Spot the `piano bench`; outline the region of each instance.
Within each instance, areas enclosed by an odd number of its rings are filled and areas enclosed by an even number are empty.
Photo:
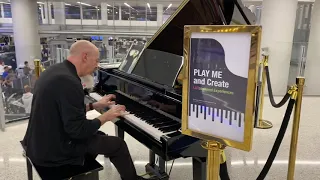
[[[99,171],[103,170],[103,166],[92,157],[86,157],[85,162],[83,166],[79,166],[69,165],[61,167],[46,167],[35,165],[31,160],[31,159],[26,156],[27,170],[28,180],[33,180],[33,168],[34,168],[36,172],[42,180],[71,180],[69,179],[76,180],[99,180]],[[26,152],[26,147],[22,145],[22,142],[20,142],[25,152]]]

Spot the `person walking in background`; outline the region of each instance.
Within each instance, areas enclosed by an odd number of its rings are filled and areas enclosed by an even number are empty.
[[[6,78],[9,74],[9,66],[4,66],[4,72],[2,74],[2,78],[5,79],[6,79]]]
[[[33,97],[33,94],[31,92],[31,88],[27,85],[24,86],[24,91],[25,91],[22,97],[22,101],[25,109],[25,112],[28,114],[30,114],[31,110],[31,106]]]
[[[30,69],[28,61],[25,61],[24,64],[23,72],[25,76],[26,76],[30,75],[31,67]]]

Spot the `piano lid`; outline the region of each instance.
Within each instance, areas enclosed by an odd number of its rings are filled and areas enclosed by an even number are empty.
[[[239,22],[243,22],[252,23],[252,18],[248,20],[247,15],[250,12],[246,11],[244,12],[245,7],[243,5],[241,1],[237,0],[184,0],[173,15],[161,27],[147,44],[146,47],[148,49],[152,49],[166,52],[178,55],[183,56],[183,45],[184,25],[219,25],[228,24],[236,22],[239,24]],[[242,20],[239,16],[239,12],[242,18]]]

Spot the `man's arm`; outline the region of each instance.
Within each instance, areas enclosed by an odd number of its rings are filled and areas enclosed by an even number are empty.
[[[68,77],[60,80],[60,84],[61,84],[59,88],[60,90],[58,94],[58,102],[59,106],[64,129],[69,136],[74,139],[85,139],[91,136],[97,132],[101,125],[101,121],[98,119],[91,120],[87,120],[85,111],[84,102],[84,96],[83,89],[77,84],[77,82],[70,77],[69,79]]]

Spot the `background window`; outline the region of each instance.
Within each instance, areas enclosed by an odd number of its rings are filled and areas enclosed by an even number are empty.
[[[12,18],[11,9],[11,5],[9,4],[3,4],[4,10],[4,18]]]
[[[65,6],[65,13],[66,19],[81,19],[80,12],[80,7],[77,5],[71,5],[69,6]]]
[[[54,19],[54,8],[53,4],[50,4],[51,14],[52,19]]]
[[[113,6],[115,7],[111,6],[108,6],[107,9],[108,16],[108,20],[119,20],[119,6]]]
[[[83,19],[91,19],[95,20],[99,18],[99,16],[101,20],[101,10],[100,12],[101,7],[99,6],[82,6],[83,12]]]
[[[148,7],[147,10],[147,21],[157,21],[157,7]]]
[[[140,21],[146,21],[146,6],[133,6],[131,10],[131,20]]]
[[[130,8],[126,6],[121,6],[121,20],[130,20]]]

